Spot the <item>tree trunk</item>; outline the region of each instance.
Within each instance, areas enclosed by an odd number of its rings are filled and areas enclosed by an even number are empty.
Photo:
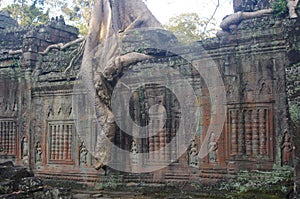
[[[162,28],[161,24],[158,21],[147,8],[145,4],[140,0],[95,0],[94,10],[93,10],[89,27],[89,33],[86,40],[86,45],[83,57],[81,70],[82,79],[86,89],[89,101],[95,108],[98,125],[100,128],[97,141],[95,153],[94,152],[95,157],[98,161],[96,166],[97,168],[109,164],[110,156],[110,150],[108,142],[113,140],[115,132],[115,128],[114,115],[106,103],[101,100],[102,96],[99,96],[99,93],[110,93],[105,91],[106,87],[101,87],[102,91],[97,91],[94,85],[98,84],[105,85],[104,81],[108,81],[102,76],[111,77],[114,69],[121,66],[115,66],[116,63],[130,64],[126,59],[126,55],[122,58],[120,56],[121,48],[120,41],[121,37],[119,33],[132,29],[137,28],[155,27]],[[138,54],[134,54],[135,58],[131,56],[127,56],[129,61],[134,62],[149,58],[150,57],[141,55],[140,59]],[[115,60],[123,60],[119,62]],[[98,66],[94,66],[96,62]],[[98,71],[97,75],[94,71]]]

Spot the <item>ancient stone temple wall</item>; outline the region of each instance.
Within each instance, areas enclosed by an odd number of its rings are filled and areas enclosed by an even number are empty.
[[[146,84],[134,91],[129,102],[129,113],[132,119],[139,125],[151,124],[154,128],[149,130],[147,139],[136,139],[117,128],[114,143],[118,147],[131,152],[133,156],[127,158],[115,152],[112,157],[119,161],[130,162],[132,169],[153,164],[162,164],[169,160],[174,163],[158,171],[141,175],[122,174],[127,181],[143,178],[148,182],[161,181],[189,181],[214,182],[221,179],[234,177],[240,170],[268,170],[285,165],[292,165],[292,157],[282,151],[283,143],[290,142],[286,132],[288,128],[288,109],[286,89],[286,70],[290,75],[300,60],[291,61],[291,50],[290,39],[295,37],[298,33],[287,32],[287,27],[296,26],[267,15],[267,16],[242,21],[235,30],[218,38],[209,39],[186,46],[175,47],[178,54],[166,53],[162,56],[157,50],[158,58],[132,65],[127,70],[132,72],[153,67],[169,67],[181,71],[192,86],[202,111],[199,119],[200,127],[193,140],[185,140],[191,144],[184,154],[180,154],[177,144],[169,144],[172,139],[176,137],[181,115],[181,105],[171,90],[158,84]],[[90,143],[95,144],[97,137],[96,119],[92,117],[88,118],[83,126],[86,133],[77,132],[74,115],[74,97],[84,106],[88,102],[86,96],[82,96],[73,88],[81,82],[76,80],[81,64],[80,58],[73,60],[74,54],[80,55],[81,43],[75,43],[63,49],[56,47],[49,48],[50,44],[66,43],[77,38],[77,30],[64,24],[63,19],[59,18],[51,20],[45,25],[32,28],[18,28],[13,22],[12,28],[0,30],[1,49],[0,54],[0,150],[0,160],[12,159],[18,164],[26,165],[41,177],[80,180],[84,182],[106,179],[102,172],[93,169],[95,161],[89,151],[91,147],[81,139],[79,135],[89,134]],[[220,72],[220,77],[224,83],[226,95],[226,119],[222,132],[208,132],[211,121],[212,107],[211,94],[207,85],[200,73],[195,72],[192,65],[196,61],[206,64],[208,59],[212,59]],[[209,134],[209,144],[210,150],[204,158],[198,158],[199,148]],[[159,126],[159,119],[164,113],[167,117],[166,124],[159,132],[152,136],[155,126]],[[152,115],[147,109],[156,103],[166,108],[157,115]],[[145,158],[142,165],[136,165],[135,155],[141,153],[149,153],[149,157]],[[125,103],[125,99],[119,94],[120,111],[127,111],[128,107]],[[131,84],[140,84],[133,75]],[[222,134],[217,140],[214,135],[218,133]],[[132,127],[130,131],[134,134],[136,130]],[[181,80],[174,78],[174,82]],[[159,110],[161,106],[155,106]],[[153,120],[149,121],[149,115]]]

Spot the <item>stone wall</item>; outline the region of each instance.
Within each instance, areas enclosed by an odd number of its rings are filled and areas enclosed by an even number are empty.
[[[293,141],[294,149],[294,157],[293,162],[295,170],[295,192],[297,193],[297,197],[299,197],[300,175],[300,170],[299,165],[300,167],[299,156],[300,151],[299,147],[300,141],[299,137],[300,129],[300,92],[299,88],[300,88],[299,82],[300,78],[299,71],[300,71],[299,62],[299,31],[298,27],[300,22],[298,21],[292,21],[293,26],[288,29],[289,43],[289,47],[288,54],[289,58],[288,64],[286,68],[286,80],[287,90],[289,109],[289,131],[291,132]]]
[[[289,129],[287,96],[286,91],[286,72],[288,72],[288,89],[292,85],[291,104],[297,99],[294,93],[297,89],[292,71],[297,70],[299,59],[291,61],[292,53],[296,53],[291,44],[292,38],[297,38],[298,33],[285,31],[293,28],[297,25],[275,19],[272,15],[242,21],[234,32],[219,38],[210,39],[186,46],[178,46],[173,49],[178,54],[166,53],[162,56],[161,51],[152,51],[160,55],[156,59],[132,65],[127,71],[132,72],[153,67],[169,67],[180,70],[184,76],[192,85],[200,104],[202,114],[199,119],[200,125],[193,144],[179,159],[175,152],[176,146],[162,150],[158,156],[161,161],[174,160],[172,164],[158,171],[141,175],[122,174],[129,180],[137,180],[142,176],[147,182],[186,181],[215,182],[216,180],[232,178],[241,170],[268,170],[285,165],[293,165],[290,157],[281,150],[287,133],[285,129]],[[3,149],[0,153],[1,160],[10,159],[33,170],[37,175],[48,178],[65,178],[90,182],[98,179],[101,172],[93,169],[94,160],[79,136],[74,120],[72,99],[77,96],[84,104],[87,100],[85,96],[79,96],[73,89],[81,80],[76,80],[82,60],[75,60],[70,69],[66,71],[74,54],[80,53],[80,44],[74,44],[63,50],[53,48],[46,53],[42,53],[49,45],[68,42],[77,38],[78,31],[72,27],[65,25],[62,18],[50,20],[47,24],[35,27],[20,28],[16,26],[8,29],[0,30],[1,46],[0,57],[1,91],[0,106],[1,112],[0,119],[1,145]],[[174,120],[168,121],[165,128],[155,136],[135,141],[139,152],[150,152],[163,147],[176,135],[177,122],[180,106],[174,94],[164,86],[151,84],[141,88],[133,94],[130,111],[131,115],[137,122],[146,123],[141,110],[159,101],[166,107],[167,115]],[[214,60],[225,86],[226,100],[225,104],[227,117],[219,139],[214,141],[217,147],[202,159],[192,158],[192,148],[197,154],[201,144],[205,139],[213,112],[209,85],[193,68],[192,63],[197,62],[205,64],[209,58]],[[132,138],[118,128],[114,144],[128,151],[132,150]],[[88,118],[85,125],[85,133],[90,135],[89,142],[95,142],[97,136],[94,118]],[[114,160],[131,162],[130,158],[114,153]],[[150,156],[144,166],[152,161]],[[144,96],[152,96],[146,100]],[[130,166],[136,166],[132,161]],[[124,105],[119,109],[128,107]],[[105,178],[102,174],[100,180]],[[158,157],[152,157],[155,161]]]

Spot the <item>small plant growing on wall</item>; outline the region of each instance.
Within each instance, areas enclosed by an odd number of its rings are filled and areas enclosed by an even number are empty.
[[[275,15],[278,17],[286,17],[288,13],[287,1],[285,0],[274,0],[273,2],[272,0],[271,6],[274,11]]]

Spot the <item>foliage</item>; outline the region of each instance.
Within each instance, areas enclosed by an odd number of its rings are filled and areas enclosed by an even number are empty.
[[[88,26],[90,18],[94,0],[74,0],[70,1],[60,0],[54,0],[50,5],[51,7],[55,7],[56,9],[60,9],[61,11],[65,16],[66,20],[67,20],[73,25],[78,28],[81,35],[86,35],[88,31]]]
[[[184,13],[177,16],[170,18],[169,22],[165,25],[165,28],[170,31],[174,33],[180,41],[184,43],[188,43],[199,40],[212,37],[216,32],[216,27],[215,29],[216,24],[214,20],[211,21],[211,24],[209,19],[205,18],[200,18],[198,14],[196,13]]]
[[[20,26],[28,25],[37,25],[45,23],[49,17],[49,10],[44,11],[43,7],[44,5],[44,0],[38,0],[30,1],[30,2],[26,0],[14,0],[14,3],[9,5],[1,10],[4,11],[9,12],[12,18],[16,19]]]
[[[100,182],[95,185],[95,189],[115,189],[119,186],[123,184],[123,181],[122,176],[118,175],[113,175],[109,176],[109,177],[106,182]]]
[[[285,0],[274,0],[271,2],[271,6],[274,11],[276,16],[279,17],[285,17],[288,13],[287,1]]]
[[[236,191],[239,193],[246,193],[252,191],[267,193],[269,191],[274,191],[274,189],[284,194],[287,194],[291,188],[293,184],[293,168],[289,167],[285,167],[276,169],[270,172],[260,171],[242,171],[238,173],[237,177],[234,181],[230,182],[225,182],[220,185],[220,190],[231,191]]]

